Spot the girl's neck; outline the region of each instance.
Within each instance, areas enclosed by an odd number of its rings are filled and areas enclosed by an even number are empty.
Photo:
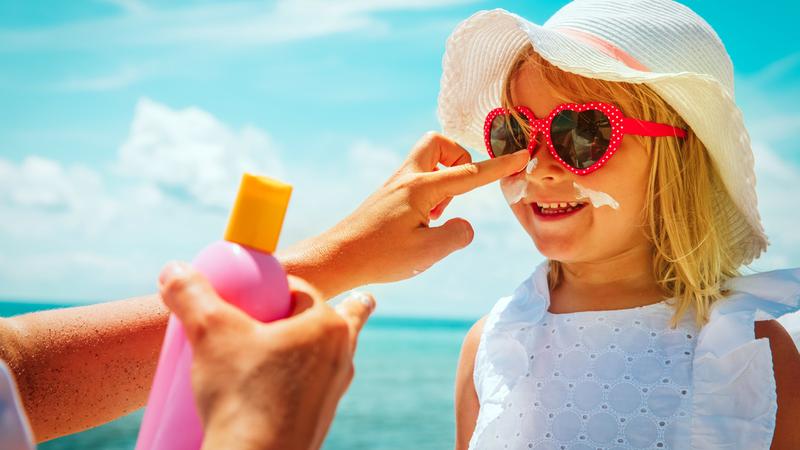
[[[549,311],[555,313],[565,313],[582,311],[624,309],[647,305],[664,300],[665,296],[662,290],[658,285],[652,272],[652,248],[648,243],[631,248],[612,257],[599,261],[561,262],[562,278],[557,288],[550,291],[550,304]]]

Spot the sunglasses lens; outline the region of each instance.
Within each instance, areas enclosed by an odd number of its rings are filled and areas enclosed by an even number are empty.
[[[522,116],[519,119],[513,115],[501,115],[497,116],[492,120],[490,134],[490,142],[492,151],[495,157],[499,157],[504,155],[513,153],[517,151],[528,147],[528,135],[530,128],[527,119]],[[521,124],[520,120],[524,121]]]
[[[596,110],[588,110],[580,112],[568,110],[563,110],[556,115],[551,124],[551,139],[558,155],[568,164],[577,169],[585,169],[596,163],[606,152],[609,146],[612,128],[608,118],[603,112]]]

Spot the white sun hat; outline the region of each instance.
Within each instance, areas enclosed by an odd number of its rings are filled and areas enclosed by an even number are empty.
[[[707,148],[732,202],[718,192],[717,211],[730,219],[731,231],[728,237],[741,252],[737,259],[747,265],[759,256],[769,244],[760,220],[755,189],[754,159],[749,136],[734,98],[733,66],[721,40],[709,24],[686,6],[671,0],[574,0],[560,9],[541,26],[501,9],[478,12],[458,25],[447,41],[438,104],[438,114],[443,133],[472,149],[483,149],[483,127],[486,113],[500,105],[503,81],[518,53],[529,43],[539,55],[559,69],[585,77],[611,81],[647,84],[676,110]]]

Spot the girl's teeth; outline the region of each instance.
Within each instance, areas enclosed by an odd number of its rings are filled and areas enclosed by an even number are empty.
[[[577,209],[577,206],[582,206],[582,204],[578,202],[566,202],[562,203],[547,203],[539,204],[540,209],[541,213],[549,215],[552,214],[558,214],[567,213]],[[559,205],[565,205],[562,207]]]
[[[569,207],[576,207],[582,203],[576,202],[568,202],[546,203],[537,203],[541,209],[563,209]]]

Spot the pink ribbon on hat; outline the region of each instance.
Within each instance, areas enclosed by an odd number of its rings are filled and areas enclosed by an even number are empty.
[[[619,48],[597,36],[584,31],[568,27],[558,27],[557,30],[562,33],[588,44],[618,61],[633,69],[641,71],[650,72],[650,70],[631,55]]]

